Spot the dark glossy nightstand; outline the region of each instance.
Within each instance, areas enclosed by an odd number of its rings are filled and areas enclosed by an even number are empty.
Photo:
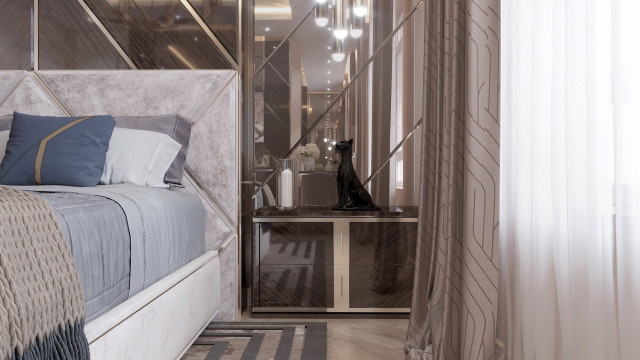
[[[265,207],[254,211],[253,306],[253,312],[410,312],[417,231],[418,207],[384,207],[379,211],[333,211],[329,206],[303,206],[291,211],[281,211],[273,207]]]

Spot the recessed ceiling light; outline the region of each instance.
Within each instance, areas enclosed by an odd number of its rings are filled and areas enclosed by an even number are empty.
[[[265,31],[267,32],[271,31],[271,28],[269,27],[265,27]]]
[[[327,60],[327,63],[331,63],[331,60]]]
[[[327,91],[330,91],[330,88],[327,88]]]
[[[322,3],[326,3],[327,0],[316,0],[316,2],[322,4]]]
[[[330,83],[330,80],[327,80],[327,83]]]
[[[327,74],[331,74],[331,71],[327,71]]]

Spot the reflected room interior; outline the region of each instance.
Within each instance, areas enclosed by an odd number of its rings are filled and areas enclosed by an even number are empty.
[[[254,252],[253,261],[253,282],[243,284],[253,287],[252,311],[409,312],[415,251],[419,169],[420,131],[422,112],[422,56],[420,35],[413,30],[423,20],[413,12],[416,1],[358,1],[256,0],[255,9],[253,55],[253,151],[252,178],[246,179],[252,190]],[[337,141],[353,139],[353,167],[361,183],[382,211],[375,213],[343,213],[328,211],[338,203],[338,169],[341,159],[336,149]],[[300,165],[297,193],[298,207],[295,212],[275,211],[281,189],[274,173],[277,159],[298,158]],[[297,294],[276,304],[272,302],[273,294],[284,293]],[[318,288],[319,279],[326,279],[322,288],[339,289],[335,291],[310,292]],[[330,220],[328,236],[318,227],[323,219]],[[339,237],[343,242],[327,249],[325,244]],[[374,218],[369,222],[358,222],[358,217]],[[346,238],[350,251],[342,250]]]

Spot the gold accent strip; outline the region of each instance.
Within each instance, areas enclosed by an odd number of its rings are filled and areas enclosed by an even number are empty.
[[[41,140],[37,153],[35,161],[35,180],[38,185],[42,185],[41,172],[42,165],[44,153],[46,149],[47,143],[52,139],[61,133],[74,126],[92,117],[93,116],[88,116],[73,121],[67,124],[53,132]]]

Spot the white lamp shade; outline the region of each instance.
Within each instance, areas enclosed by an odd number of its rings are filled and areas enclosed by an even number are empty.
[[[345,57],[344,46],[343,41],[338,39],[334,38],[332,42],[332,59],[337,62],[339,62],[343,61]]]
[[[359,17],[363,17],[367,14],[367,10],[368,10],[366,6],[357,6],[359,7],[354,6],[353,11],[354,15]]]
[[[359,38],[362,36],[364,28],[364,18],[362,17],[350,17],[349,19],[350,35],[354,38]]]
[[[328,18],[316,18],[315,21],[317,26],[324,27],[328,24],[329,20]]]
[[[362,29],[358,29],[352,28],[350,31],[350,33],[351,37],[356,38],[360,38],[362,36],[363,32],[363,30]]]
[[[329,22],[330,10],[327,2],[323,3],[325,4],[321,4],[316,7],[315,12],[315,21],[317,25],[321,27],[325,27],[328,23]]]
[[[336,0],[335,5],[333,9],[333,32],[334,36],[338,39],[343,39],[347,37],[348,33],[347,21],[346,16],[346,0]]]
[[[334,35],[336,38],[341,40],[346,38],[348,34],[348,31],[345,29],[334,29]]]
[[[353,14],[358,17],[364,17],[367,13],[368,9],[366,0],[353,0],[353,5],[352,10],[353,8]]]
[[[344,60],[345,56],[345,54],[343,53],[333,53],[332,56],[333,60],[337,62],[340,62]]]

